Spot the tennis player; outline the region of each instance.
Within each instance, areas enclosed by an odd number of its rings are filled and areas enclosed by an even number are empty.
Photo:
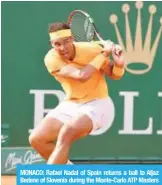
[[[45,116],[41,123],[32,133],[29,138],[29,141],[32,147],[46,159],[48,164],[69,164],[69,152],[73,142],[92,133],[110,123],[114,114],[114,107],[109,97],[107,84],[105,80],[105,75],[113,79],[121,79],[124,73],[124,60],[123,55],[117,55],[116,49],[115,45],[111,43],[107,44],[105,48],[102,48],[99,44],[88,42],[74,42],[71,30],[67,24],[61,23],[54,23],[49,26],[49,34],[52,47],[45,57],[45,65],[48,71],[61,85],[66,95],[66,99],[62,102],[54,109]],[[113,64],[109,58],[110,54],[112,54]]]

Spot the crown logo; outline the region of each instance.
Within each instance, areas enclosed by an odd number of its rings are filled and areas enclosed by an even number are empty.
[[[122,10],[125,15],[126,38],[126,46],[124,46],[124,44],[123,40],[119,31],[118,24],[117,26],[118,19],[117,15],[113,14],[110,17],[110,21],[114,26],[117,37],[119,43],[123,49],[126,61],[125,67],[127,71],[133,74],[143,74],[149,71],[152,67],[154,60],[154,59],[158,46],[161,37],[162,29],[162,16],[160,19],[160,27],[158,31],[152,46],[151,45],[151,40],[153,24],[153,15],[155,14],[156,10],[156,6],[154,5],[150,5],[149,7],[149,11],[150,15],[147,29],[145,37],[144,44],[142,42],[142,29],[141,14],[141,10],[143,7],[143,2],[139,1],[137,3],[136,1],[137,14],[136,27],[134,44],[133,46],[132,36],[131,32],[129,19],[128,14],[130,10],[130,6],[127,4],[123,4],[122,9]],[[131,66],[135,65],[142,66],[142,63],[145,68],[143,69],[133,69]]]

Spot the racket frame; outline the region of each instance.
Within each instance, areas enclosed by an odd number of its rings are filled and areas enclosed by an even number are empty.
[[[93,18],[91,18],[91,16],[87,13],[85,11],[79,10],[73,10],[75,11],[71,12],[68,18],[67,24],[70,26],[70,24],[72,21],[73,16],[77,13],[80,13],[87,17],[92,25],[93,25],[94,29],[94,34],[95,32],[93,39],[94,39],[96,35],[99,40],[101,45],[102,44],[104,46],[106,41],[101,37],[95,24]],[[121,55],[123,51],[121,50],[120,50],[115,54],[120,55]]]
[[[101,43],[102,44],[104,45],[105,41],[103,39],[100,35],[94,22],[94,21],[89,14],[81,10],[73,10],[75,11],[71,12],[68,18],[67,24],[70,26],[70,24],[74,15],[77,13],[80,13],[87,17],[91,24],[93,25],[94,29],[94,33],[95,33],[93,38],[93,40],[96,35],[97,37]]]

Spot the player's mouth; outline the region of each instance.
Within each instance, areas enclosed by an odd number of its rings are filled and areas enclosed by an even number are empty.
[[[63,54],[62,52],[62,56],[66,57],[66,59],[69,55],[68,52],[64,52]]]

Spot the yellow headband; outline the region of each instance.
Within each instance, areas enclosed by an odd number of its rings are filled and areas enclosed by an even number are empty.
[[[64,30],[60,30],[55,32],[49,33],[50,37],[50,40],[55,40],[59,38],[70,37],[72,34],[70,29],[66,29]]]

